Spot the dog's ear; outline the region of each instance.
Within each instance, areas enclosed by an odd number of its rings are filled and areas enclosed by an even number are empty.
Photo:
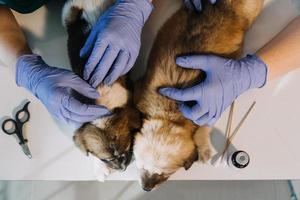
[[[196,148],[195,148],[193,152],[189,158],[184,162],[184,169],[186,170],[190,169],[190,168],[194,162],[198,160],[198,152]]]
[[[76,146],[87,155],[90,153],[97,157],[98,156],[102,153],[106,151],[108,143],[104,132],[99,128],[93,124],[89,123],[85,123],[84,125],[77,130],[76,131],[73,138]]]
[[[89,150],[87,148],[86,143],[84,139],[83,134],[82,134],[78,131],[77,130],[74,136],[73,135],[73,140],[75,144],[82,152],[86,154],[86,156],[89,156]]]

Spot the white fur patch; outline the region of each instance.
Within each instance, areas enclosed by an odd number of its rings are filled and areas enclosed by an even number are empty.
[[[72,16],[71,9],[73,7],[78,7],[78,8],[83,10],[83,12],[82,16],[91,26],[94,25],[100,15],[107,10],[108,7],[112,5],[115,1],[116,0],[68,0],[65,4],[63,8],[62,15],[62,23],[65,28],[68,21],[66,20],[70,19],[71,14]]]
[[[107,176],[109,176],[113,171],[113,170],[107,167],[105,163],[104,163],[100,160],[97,158],[93,156],[92,157],[91,156],[92,160],[92,161],[94,165],[93,167],[95,176],[98,181],[103,182],[106,180]]]
[[[105,117],[97,119],[92,122],[91,123],[97,127],[101,129],[105,129],[106,127],[106,122],[108,121],[109,117]]]
[[[143,123],[142,131],[141,129],[142,134],[146,136],[147,135],[151,135],[160,128],[162,127],[162,121],[160,120],[146,120],[144,124]]]
[[[161,128],[166,125],[160,120],[153,119],[145,121],[145,122],[141,131],[136,137],[134,148],[134,156],[135,154],[137,168],[145,170],[151,173],[161,174],[162,173],[172,173],[182,166],[183,160],[186,156],[185,149],[188,149],[187,153],[188,152],[195,147],[192,140],[189,142],[185,141],[184,143],[182,136],[181,138],[178,133],[183,129],[177,125],[171,126],[164,130],[167,132],[162,132]]]

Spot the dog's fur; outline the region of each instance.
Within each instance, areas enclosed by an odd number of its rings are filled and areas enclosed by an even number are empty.
[[[125,170],[131,159],[132,151],[133,135],[140,127],[141,123],[139,113],[132,105],[131,93],[125,76],[121,76],[112,86],[107,86],[100,84],[97,89],[102,97],[96,100],[96,104],[105,106],[112,111],[112,115],[98,119],[92,122],[83,124],[75,133],[74,138],[75,144],[83,151],[87,154],[91,153],[105,163],[108,168],[119,170]],[[93,25],[101,14],[109,8],[114,2],[114,0],[68,0],[63,9],[62,19],[68,33],[68,52],[72,68],[75,73],[82,77],[84,66],[86,59],[80,59],[79,54],[80,50],[83,46],[88,36]],[[95,103],[93,101],[80,97],[80,100]]]
[[[169,87],[186,88],[200,82],[205,78],[205,74],[198,70],[191,70],[178,67],[175,63],[175,59],[178,55],[182,55],[191,53],[210,54],[215,54],[229,58],[238,58],[241,54],[243,41],[245,32],[250,26],[260,11],[264,0],[219,0],[215,5],[205,4],[202,13],[187,10],[183,7],[170,18],[161,29],[158,34],[150,55],[146,75],[142,78],[138,87],[136,88],[134,98],[135,103],[145,118],[141,130],[135,137],[134,152],[137,166],[140,172],[141,184],[144,189],[148,191],[154,188],[169,178],[170,175],[176,172],[179,168],[184,167],[187,171],[198,158],[204,162],[208,160],[211,155],[209,135],[210,129],[205,127],[199,127],[189,120],[183,117],[177,107],[177,103],[159,94],[158,89],[164,87]]]

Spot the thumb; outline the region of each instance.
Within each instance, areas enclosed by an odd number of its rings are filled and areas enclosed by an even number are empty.
[[[81,48],[80,53],[80,57],[83,58],[87,58],[90,53],[91,53],[94,46],[94,44],[96,40],[97,37],[96,36],[95,32],[92,31],[88,37],[88,38],[85,43],[83,47]]]
[[[200,69],[204,71],[210,71],[213,67],[217,66],[222,65],[225,63],[225,59],[217,56],[211,55],[192,55],[188,56],[183,56],[177,57],[176,62],[179,66],[190,69]]]
[[[159,90],[160,94],[169,98],[179,101],[191,101],[200,98],[202,98],[202,89],[201,85],[196,85],[196,86],[188,88],[183,89],[173,88],[162,88]]]

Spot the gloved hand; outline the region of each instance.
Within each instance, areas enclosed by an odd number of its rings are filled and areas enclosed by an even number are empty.
[[[40,56],[33,54],[29,55],[23,55],[18,59],[16,73],[16,82],[18,86],[24,87],[33,93],[37,98],[41,100],[51,114],[59,120],[78,126],[81,123],[88,122],[100,118],[101,116],[109,114],[109,111],[105,108],[101,106],[83,104],[70,95],[71,88],[85,96],[94,99],[99,97],[99,93],[92,87],[78,76],[72,72],[67,70],[49,66],[46,64]]]
[[[259,88],[265,85],[267,74],[267,67],[261,59],[254,55],[248,55],[247,57],[237,60],[227,59],[211,55],[195,55],[191,56],[178,57],[176,61],[178,65],[187,68],[203,70],[206,74],[206,79],[201,83],[193,87],[184,89],[166,88],[159,89],[161,94],[175,100],[181,101],[179,108],[184,116],[199,125],[213,125],[227,107],[231,105],[234,100],[240,95],[251,88]],[[186,101],[194,101],[197,103],[192,107],[190,107],[185,104]]]
[[[187,8],[192,10],[195,9],[199,12],[200,11],[202,10],[202,0],[184,0],[184,3]],[[216,3],[217,0],[210,0],[208,1],[212,4]]]
[[[153,7],[149,0],[118,0],[115,4],[100,17],[94,26],[84,46],[80,52],[80,56],[85,58],[89,57],[84,70],[84,79],[89,81],[92,86],[95,87],[104,80],[105,84],[110,85],[122,75],[126,74],[133,66],[137,58],[141,43],[141,35],[142,29],[151,12]]]

